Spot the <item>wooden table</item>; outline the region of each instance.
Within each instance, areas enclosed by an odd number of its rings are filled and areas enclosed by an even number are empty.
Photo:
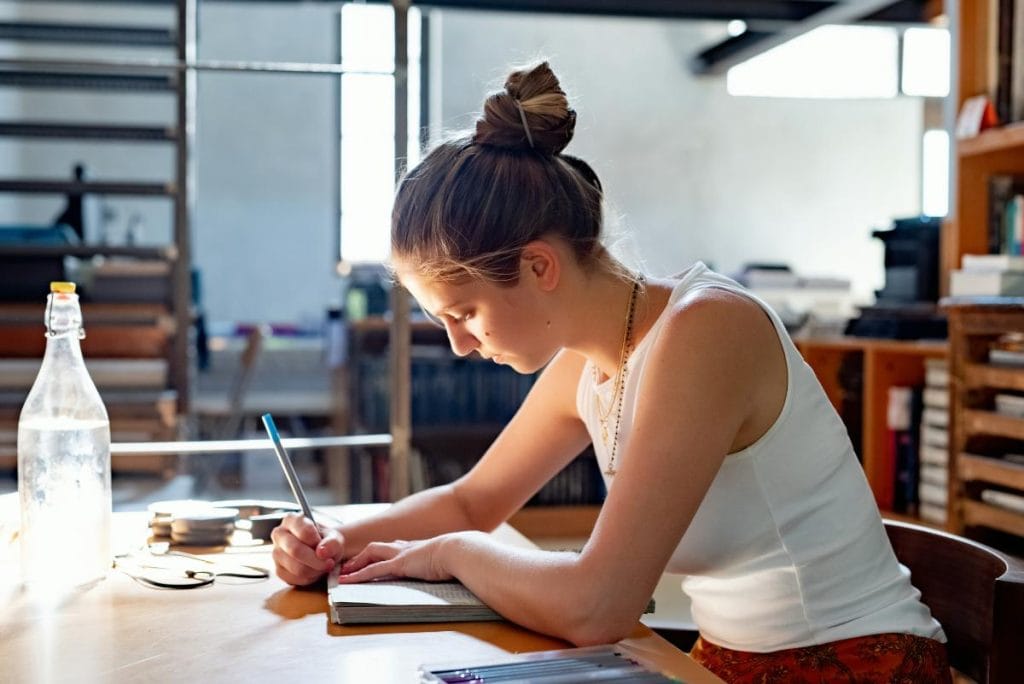
[[[329,622],[324,588],[294,589],[277,578],[238,584],[219,579],[211,586],[189,590],[158,590],[143,586],[116,569],[103,581],[58,606],[45,607],[17,589],[16,544],[0,545],[0,680],[14,682],[81,681],[87,682],[242,681],[308,682],[321,681],[400,683],[416,682],[418,665],[568,647],[568,643],[504,622],[447,623],[412,625],[337,626]],[[623,650],[655,664],[662,671],[690,683],[720,681],[652,631],[640,624],[630,637],[620,643]],[[140,545],[146,534],[145,514],[115,513],[115,545],[130,540]],[[217,557],[272,568],[269,545],[228,550]],[[350,518],[367,514],[385,504],[337,507],[326,512]],[[509,542],[530,545],[528,540],[506,524],[494,534]]]

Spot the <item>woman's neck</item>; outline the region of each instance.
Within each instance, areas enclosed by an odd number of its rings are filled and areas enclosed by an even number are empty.
[[[631,299],[636,280],[623,277],[609,269],[587,274],[581,273],[573,281],[571,290],[567,292],[567,322],[565,347],[590,359],[604,376],[613,377],[618,373],[622,362],[623,346]],[[638,289],[633,306],[630,346],[634,349],[654,324],[666,304],[672,288],[660,281],[645,281]]]

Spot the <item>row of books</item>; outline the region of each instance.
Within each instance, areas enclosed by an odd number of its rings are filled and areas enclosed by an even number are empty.
[[[918,515],[923,519],[940,525],[945,523],[948,502],[949,442],[949,375],[947,362],[940,359],[927,359],[925,385],[915,387],[897,386],[890,388],[887,409],[887,425],[889,433],[889,447],[886,453],[885,464],[887,475],[877,492],[881,509],[911,515]]]
[[[994,174],[988,178],[988,224],[987,231],[988,253],[995,254],[1021,255],[1022,249],[1023,231],[1021,205],[1024,192],[1024,176],[1007,174]]]
[[[997,117],[1001,124],[1024,120],[1024,0],[987,0],[989,4],[990,34],[996,36],[996,40],[990,41],[989,68],[989,94],[993,97]]]
[[[579,505],[596,505],[602,503],[606,495],[606,489],[592,450],[587,449],[550,480],[527,502],[528,506]],[[469,458],[452,452],[422,453],[414,447],[409,458],[410,490],[415,491],[452,482],[467,473],[481,453]],[[356,454],[350,483],[352,500],[363,502],[390,502],[390,464],[387,451],[381,450],[363,450]]]
[[[587,449],[550,480],[528,501],[527,505],[587,505],[602,503],[606,494],[605,485],[592,450]],[[443,454],[424,454],[422,458],[425,486],[436,486],[453,481],[467,472],[472,465],[471,461]]]
[[[487,424],[504,424],[513,416],[536,379],[536,375],[522,375],[510,368],[467,358],[437,357],[414,357],[411,361],[411,416],[413,426],[459,426]],[[389,369],[387,356],[364,356],[359,359],[357,372],[359,379],[355,409],[359,426],[368,431],[387,430],[389,422]]]

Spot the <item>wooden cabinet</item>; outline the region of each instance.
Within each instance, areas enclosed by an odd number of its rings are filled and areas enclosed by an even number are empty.
[[[81,343],[87,367],[103,398],[110,420],[112,441],[172,440],[177,436],[178,418],[176,389],[172,383],[173,347],[177,329],[176,320],[166,302],[85,302],[81,305],[86,336]],[[18,415],[41,365],[46,343],[44,321],[45,291],[41,291],[39,303],[0,302],[0,469],[8,470],[16,467],[16,442]],[[170,476],[176,468],[176,458],[168,455],[121,455],[112,456],[113,472],[147,472]]]
[[[1024,332],[1024,300],[1004,298],[943,300],[950,326],[951,394],[949,506],[950,531],[980,535],[995,530],[1024,538],[1024,516],[982,500],[983,490],[1024,493],[1024,467],[1004,459],[1005,454],[1024,453],[1024,420],[995,412],[995,397],[999,394],[1024,393],[1024,368],[1003,367],[990,363],[988,353],[995,341],[1008,332]],[[1018,122],[983,131],[975,137],[953,140],[951,213],[943,229],[942,256],[943,290],[948,293],[948,274],[959,267],[963,254],[983,254],[989,251],[989,183],[992,175],[1024,175],[1024,123]],[[958,113],[968,98],[984,94],[994,99],[992,78],[998,23],[995,13],[1002,3],[954,1],[945,4],[953,22],[953,103]]]
[[[908,341],[845,337],[833,338],[796,340],[796,343],[809,366],[813,369],[836,410],[842,415],[849,412],[844,410],[844,391],[839,378],[841,365],[853,358],[860,369],[861,400],[858,406],[860,425],[848,425],[853,436],[859,433],[860,454],[866,477],[878,501],[886,479],[894,477],[886,461],[889,439],[887,419],[889,388],[899,386],[920,386],[924,384],[926,358],[946,358],[949,346],[943,341]],[[888,516],[892,511],[883,510]]]
[[[949,525],[953,532],[970,534],[982,528],[1024,537],[1024,512],[1017,513],[1003,505],[989,503],[985,492],[999,492],[1024,497],[1024,464],[1006,459],[1007,454],[1024,454],[1024,418],[996,411],[997,398],[1002,392],[1009,396],[1024,392],[1024,364],[1017,367],[992,363],[989,356],[992,346],[1009,333],[1024,333],[1024,299],[992,298],[986,300],[946,300],[945,305],[949,316],[951,360],[951,463]]]
[[[43,356],[43,312],[49,280],[82,280],[84,273],[71,274],[64,263],[74,258],[91,264],[92,293],[83,292],[84,354],[107,407],[114,442],[174,438],[190,406],[192,302],[189,223],[193,210],[190,150],[194,132],[195,71],[179,69],[175,63],[193,55],[195,48],[195,2],[167,0],[165,18],[143,23],[137,8],[130,9],[111,26],[74,20],[96,4],[77,0],[66,21],[56,24],[40,20],[26,8],[11,8],[23,21],[5,23],[1,37],[7,55],[22,55],[0,70],[0,85],[14,91],[11,102],[20,103],[23,91],[47,90],[50,106],[44,109],[26,102],[0,124],[0,138],[42,142],[96,167],[105,178],[91,178],[83,165],[69,178],[60,178],[67,169],[40,168],[41,158],[26,164],[34,148],[16,149],[0,158],[0,195],[65,196],[66,211],[57,219],[78,235],[75,244],[9,235],[0,244],[0,425],[0,469],[14,468],[17,416]],[[161,246],[91,244],[100,234],[100,226],[83,226],[82,197],[128,197],[170,204],[171,237]],[[107,98],[155,99],[169,106],[163,121],[101,122],[82,114],[116,111],[119,100],[98,104]],[[167,153],[169,167],[161,180],[141,179],[127,144]],[[114,455],[113,471],[138,470],[172,474],[176,461],[172,456]],[[88,61],[65,49],[82,45],[93,51]],[[152,5],[151,0],[129,0],[123,4]],[[40,50],[26,50],[29,44],[42,43]],[[83,91],[94,100],[77,99]],[[157,296],[148,286],[162,288]],[[96,148],[81,148],[84,141]]]

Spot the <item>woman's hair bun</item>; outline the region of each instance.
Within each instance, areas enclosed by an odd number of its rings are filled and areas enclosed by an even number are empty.
[[[513,150],[534,150],[543,154],[554,155],[562,151],[572,139],[577,115],[569,106],[567,97],[547,61],[534,66],[514,71],[506,79],[504,90],[490,95],[485,101],[482,114],[477,122],[473,142],[478,144]]]

